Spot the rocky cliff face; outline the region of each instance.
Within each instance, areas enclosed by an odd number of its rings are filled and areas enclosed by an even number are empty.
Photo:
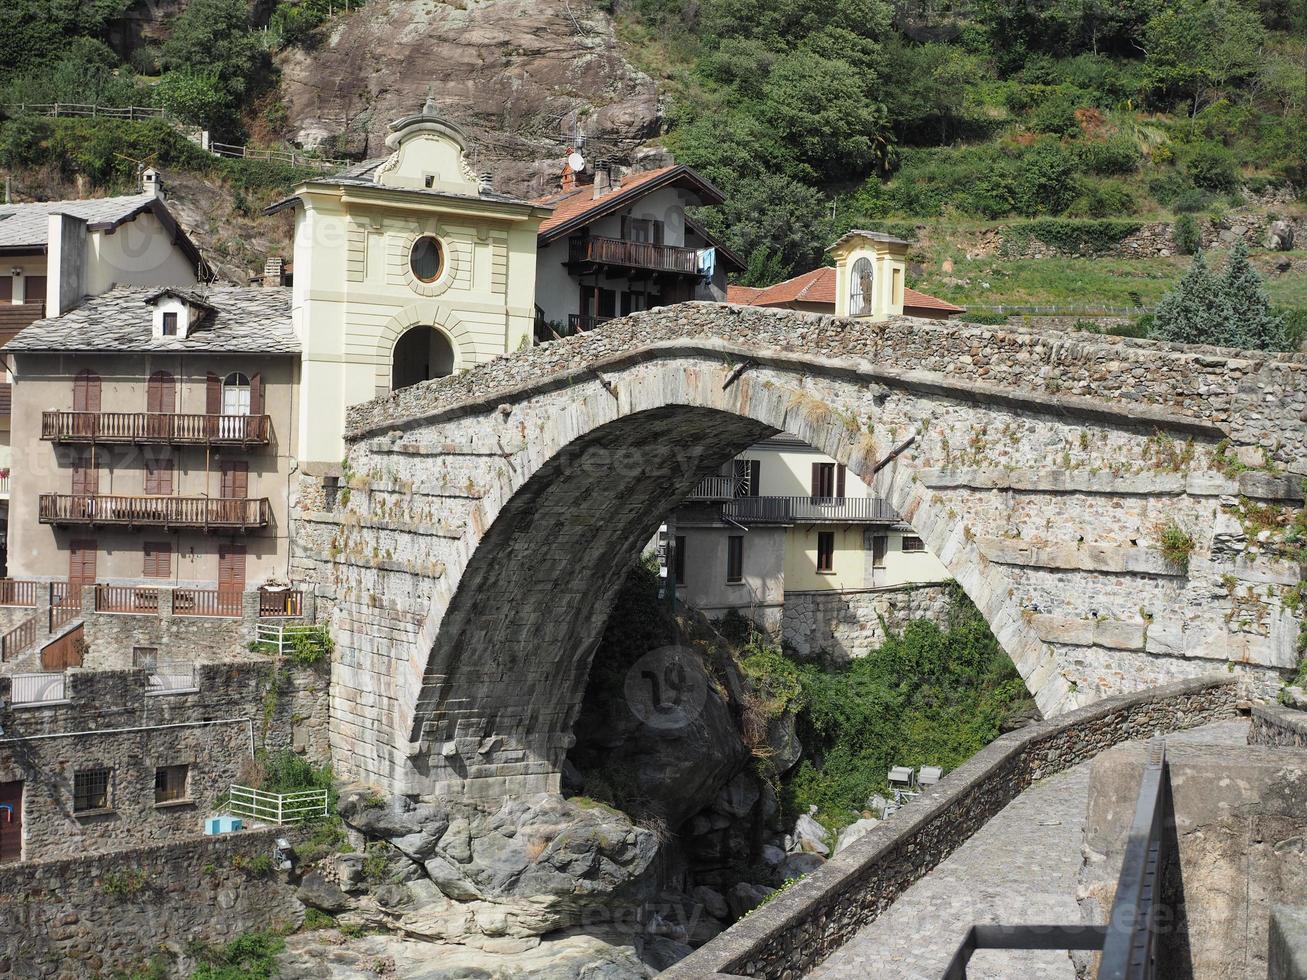
[[[565,150],[576,132],[590,139],[586,154],[630,165],[659,155],[641,145],[661,130],[662,114],[654,81],[629,65],[618,52],[611,20],[586,0],[451,0],[417,3],[406,0],[372,0],[363,8],[338,20],[315,49],[293,49],[280,57],[283,96],[288,107],[293,141],[339,155],[374,157],[383,154],[387,125],[432,98],[473,137],[477,170],[494,172],[498,191],[535,196],[555,190]]]

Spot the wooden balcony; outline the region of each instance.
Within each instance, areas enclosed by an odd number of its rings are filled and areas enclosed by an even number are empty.
[[[603,324],[611,321],[615,317],[598,316],[583,314],[569,314],[568,321],[569,336],[595,329]]]
[[[569,265],[601,265],[631,270],[643,270],[692,276],[700,276],[698,251],[690,248],[593,236],[572,238],[569,244]]]
[[[42,439],[63,444],[75,443],[120,444],[150,443],[176,445],[203,445],[248,447],[267,445],[270,440],[271,423],[268,415],[230,415],[47,411],[42,413]]]
[[[738,497],[725,503],[722,508],[722,515],[740,523],[779,523],[783,524],[806,523],[901,523],[902,517],[880,497],[757,496],[753,497]]]
[[[268,498],[140,497],[135,496],[42,494],[39,498],[39,519],[40,523],[64,526],[99,526],[154,527],[230,532],[256,530],[267,526],[271,517]]]

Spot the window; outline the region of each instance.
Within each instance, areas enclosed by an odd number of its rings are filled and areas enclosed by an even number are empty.
[[[251,383],[248,377],[240,373],[232,373],[225,378],[222,384],[222,401],[221,414],[225,416],[247,416],[251,414]]]
[[[903,552],[922,552],[926,550],[924,542],[919,536],[911,535],[903,535],[901,548]]]
[[[872,560],[874,568],[884,568],[888,549],[888,535],[879,534],[872,536]]]
[[[439,279],[444,267],[443,250],[439,240],[431,236],[422,236],[415,241],[410,254],[410,268],[416,278],[424,283],[432,283]]]
[[[815,498],[844,498],[846,479],[846,469],[842,464],[817,462],[812,464],[811,495]]]
[[[858,316],[871,314],[873,304],[873,265],[870,259],[863,257],[855,261],[852,267],[850,277],[850,289],[849,316]]]
[[[178,332],[178,314],[175,312],[164,312],[162,315],[162,334],[165,336],[176,336]]]
[[[739,497],[760,497],[760,460],[753,459],[733,460],[733,476],[735,483],[734,496]]]
[[[743,536],[728,536],[727,573],[727,583],[738,583],[743,581],[743,562],[744,540]]]
[[[77,771],[74,775],[74,812],[78,813],[109,809],[109,779],[111,770],[106,767]]]
[[[172,546],[170,542],[144,542],[143,547],[143,577],[166,578],[171,577]]]
[[[686,539],[685,535],[675,535],[674,542],[673,563],[672,567],[674,584],[679,585],[684,585],[686,581],[685,569],[686,565],[685,561]]]
[[[133,667],[145,670],[150,673],[155,673],[157,669],[158,652],[156,647],[133,646]]]
[[[832,573],[834,569],[835,535],[834,531],[820,531],[817,536],[817,571],[821,573]]]
[[[170,765],[156,768],[155,779],[155,804],[179,801],[187,799],[188,765]]]

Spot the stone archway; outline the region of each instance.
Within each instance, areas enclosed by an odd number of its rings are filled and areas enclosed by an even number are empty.
[[[447,376],[455,372],[456,352],[449,338],[444,332],[429,326],[415,326],[403,333],[396,342],[391,359],[391,391],[399,390],[421,382]]]
[[[472,331],[460,316],[443,303],[435,300],[424,300],[410,305],[391,317],[377,333],[373,342],[373,360],[375,367],[375,392],[380,397],[396,390],[394,384],[397,353],[402,339],[412,332],[423,328],[433,330],[443,338],[450,348],[451,356],[447,359],[443,357],[438,344],[428,335],[427,357],[418,362],[439,365],[448,364],[450,370],[430,375],[434,377],[443,377],[464,369],[468,361],[463,352],[470,349],[474,342]],[[404,387],[428,378],[417,378]],[[408,352],[416,357],[421,351]]]
[[[844,464],[913,525],[981,610],[1047,716],[1113,693],[1211,670],[1213,660],[1273,677],[1292,615],[1256,642],[1221,623],[1222,607],[1188,634],[1192,595],[1208,595],[1222,568],[1211,536],[1222,493],[1292,496],[1288,480],[1222,476],[1206,462],[1225,430],[1203,415],[1115,397],[1073,399],[1033,390],[1017,378],[1009,388],[859,360],[682,333],[686,307],[633,317],[628,337],[613,330],[536,350],[351,409],[351,470],[363,476],[320,554],[335,601],[333,626],[340,652],[332,745],[342,769],[404,793],[497,796],[554,789],[593,652],[624,567],[661,518],[698,480],[764,434],[785,430]],[[1164,518],[1193,527],[1204,566],[1194,572],[1169,567],[1144,538]],[[920,366],[930,343],[987,344],[980,327],[934,323],[903,331],[905,351],[881,350]],[[756,315],[758,328],[901,330],[769,310]],[[1226,419],[1250,369],[1244,365],[1212,399],[1213,416]],[[1183,450],[1194,439],[1193,476],[1178,476],[1157,453]],[[1264,388],[1294,382],[1273,360],[1261,369]],[[708,322],[730,327],[736,313],[695,306]],[[1153,373],[1173,368],[1152,348],[1137,352]],[[1029,371],[1030,347],[1022,345],[1020,363]]]

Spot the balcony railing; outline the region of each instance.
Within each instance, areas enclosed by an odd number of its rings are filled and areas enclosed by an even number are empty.
[[[148,526],[241,531],[266,527],[271,516],[268,498],[144,497],[108,495],[82,495],[42,494],[39,498],[39,521],[46,524],[63,525],[93,525]]]
[[[259,618],[299,618],[303,616],[303,593],[299,590],[287,589],[289,590],[260,590],[259,595]]]
[[[35,612],[27,619],[0,637],[0,661],[9,661],[36,642],[39,628],[40,614]]]
[[[62,443],[155,443],[177,445],[266,445],[270,440],[270,415],[230,415],[47,411],[42,414],[42,439]]]
[[[585,314],[569,314],[568,321],[569,335],[589,331],[616,318],[605,316],[597,316]]]
[[[738,497],[723,503],[722,516],[741,522],[772,523],[872,522],[897,523],[902,519],[883,499],[876,497],[814,497],[759,496],[755,497]]]
[[[691,275],[700,275],[698,250],[688,248],[592,236],[571,238],[569,248],[569,262],[574,263],[592,263]]]
[[[158,615],[160,607],[160,591],[156,588],[126,586],[96,585],[95,608],[97,612],[123,613],[141,615]]]
[[[55,632],[80,615],[82,608],[80,585],[76,586],[68,582],[52,582],[49,586],[50,605],[49,609],[48,626],[50,632]]]
[[[38,603],[38,594],[44,583],[31,580],[0,579],[0,606],[35,607]]]
[[[196,616],[240,618],[243,612],[243,593],[238,590],[204,589],[179,588],[173,591],[173,614],[181,616]]]
[[[722,475],[718,474],[703,478],[687,498],[692,501],[713,501],[730,500],[735,499],[740,488],[740,482],[734,475]]]

